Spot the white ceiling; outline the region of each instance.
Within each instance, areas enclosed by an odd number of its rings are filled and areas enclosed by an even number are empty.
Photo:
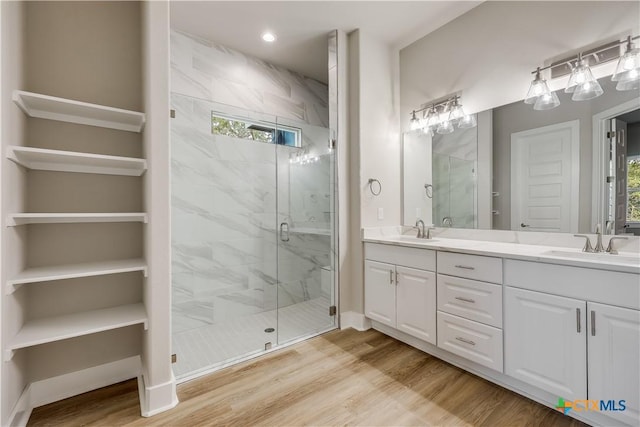
[[[350,32],[357,29],[374,36],[393,47],[401,49],[478,5],[482,1],[175,1],[171,1],[171,27],[215,42],[298,72],[327,83],[327,34],[334,29]],[[270,44],[263,42],[260,37],[265,30],[277,34],[277,42]]]

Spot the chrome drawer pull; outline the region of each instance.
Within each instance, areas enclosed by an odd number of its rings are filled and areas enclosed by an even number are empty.
[[[460,337],[456,337],[455,339],[464,343],[474,346],[476,345],[476,343],[470,340],[468,340],[464,338]]]
[[[389,271],[390,275],[390,282],[388,283],[393,284],[393,270],[391,270]]]
[[[461,265],[455,265],[456,268],[471,270],[475,270],[475,268],[473,267]]]
[[[581,333],[581,310],[578,308],[576,308],[576,315],[577,329],[577,333]]]
[[[591,335],[594,336],[596,335],[596,313],[593,309],[591,312]]]
[[[462,297],[455,297],[456,300],[458,300],[470,303],[475,303],[475,300]]]

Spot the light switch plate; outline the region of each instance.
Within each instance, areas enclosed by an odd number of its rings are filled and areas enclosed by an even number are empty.
[[[383,220],[384,218],[384,209],[382,208],[378,208],[377,213],[378,220]]]

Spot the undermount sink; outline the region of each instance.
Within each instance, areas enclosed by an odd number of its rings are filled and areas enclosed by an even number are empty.
[[[593,253],[578,251],[549,250],[543,253],[546,255],[571,258],[583,260],[602,261],[613,263],[637,266],[640,266],[640,256],[628,255],[622,255],[620,254],[614,255],[607,253]]]

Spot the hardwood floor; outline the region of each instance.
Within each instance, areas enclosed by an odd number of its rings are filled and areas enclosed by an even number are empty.
[[[378,426],[422,425],[459,426],[584,426],[580,422],[486,381],[373,330],[361,332],[350,329],[329,333],[178,386],[180,404],[174,409],[150,418],[142,418],[139,411],[137,383],[132,380],[35,409],[28,426],[144,426],[208,426],[227,425],[242,426],[355,425]]]

